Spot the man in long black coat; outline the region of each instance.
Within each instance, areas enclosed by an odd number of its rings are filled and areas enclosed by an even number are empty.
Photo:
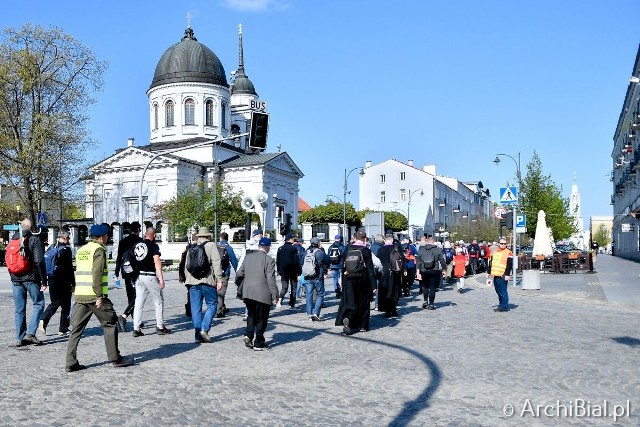
[[[364,260],[365,268],[365,272],[361,277],[351,278],[345,274],[345,269],[343,269],[343,290],[335,324],[337,326],[343,326],[343,330],[347,335],[360,330],[369,331],[370,307],[370,303],[372,299],[374,289],[376,289],[376,280],[371,251],[365,245],[366,232],[360,230],[356,235],[356,240],[347,247],[345,251],[345,259],[349,256],[350,251],[355,250],[361,251]]]
[[[397,245],[394,241],[393,234],[387,234],[385,238],[385,243],[383,247],[379,249],[377,255],[381,262],[383,267],[383,273],[379,283],[378,310],[385,312],[385,317],[389,318],[398,316],[397,310],[397,306],[400,295],[402,280],[401,282],[402,271],[394,271],[391,267],[391,254],[394,250],[399,250]],[[400,255],[402,253],[400,248]]]

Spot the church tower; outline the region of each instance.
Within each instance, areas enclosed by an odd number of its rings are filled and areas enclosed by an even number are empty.
[[[577,230],[576,233],[571,236],[570,240],[573,244],[583,250],[586,242],[584,240],[584,228],[583,219],[581,213],[581,201],[577,183],[576,180],[576,175],[574,171],[572,190],[570,195],[569,212],[572,217]]]

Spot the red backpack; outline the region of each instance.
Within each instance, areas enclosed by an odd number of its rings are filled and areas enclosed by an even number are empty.
[[[17,239],[12,239],[6,248],[5,258],[5,262],[8,270],[11,274],[19,276],[29,272],[31,269],[31,264],[28,256],[26,252],[26,247],[28,243],[28,235],[23,240]]]

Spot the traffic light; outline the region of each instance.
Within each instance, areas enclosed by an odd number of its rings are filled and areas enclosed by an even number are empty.
[[[292,220],[292,215],[288,213],[286,214],[285,229],[285,234],[287,234],[291,232]]]
[[[513,211],[508,211],[505,216],[505,225],[510,231],[513,227]]]
[[[248,147],[258,149],[266,149],[268,129],[269,116],[267,113],[253,112],[251,118],[249,141]]]
[[[283,235],[287,234],[286,231],[286,226],[283,222],[281,225],[280,223],[279,230],[280,234]]]

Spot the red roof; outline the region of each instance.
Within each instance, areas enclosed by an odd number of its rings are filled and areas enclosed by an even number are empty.
[[[300,197],[298,197],[298,212],[302,212],[309,211],[311,208],[311,206]]]

